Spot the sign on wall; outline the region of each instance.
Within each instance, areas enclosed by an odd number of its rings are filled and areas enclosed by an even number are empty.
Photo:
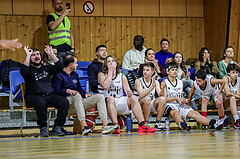
[[[83,5],[83,9],[86,14],[92,14],[94,11],[94,4],[90,1],[86,1]]]

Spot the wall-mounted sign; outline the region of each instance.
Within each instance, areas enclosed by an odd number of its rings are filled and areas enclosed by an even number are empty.
[[[86,1],[83,5],[83,9],[86,14],[92,14],[94,11],[94,4],[90,1]]]

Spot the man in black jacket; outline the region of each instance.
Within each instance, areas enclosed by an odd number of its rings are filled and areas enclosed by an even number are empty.
[[[51,76],[59,72],[63,69],[63,65],[55,55],[52,50],[51,46],[45,46],[45,52],[51,57],[55,64],[56,65],[44,65],[41,63],[42,57],[41,59],[41,54],[39,50],[35,48],[29,49],[25,46],[26,55],[27,55],[23,65],[22,63],[20,72],[24,79],[26,84],[25,96],[26,102],[27,107],[33,107],[36,111],[37,116],[38,120],[37,123],[40,129],[40,137],[49,137],[47,126],[47,107],[54,107],[58,109],[57,116],[53,129],[53,135],[62,136],[66,135],[62,132],[61,127],[65,124],[66,118],[68,112],[69,104],[66,98],[55,94],[53,94],[53,90],[51,82]]]
[[[100,45],[96,47],[96,53],[97,59],[95,59],[91,62],[93,63],[89,65],[88,68],[87,75],[88,73],[89,82],[91,90],[94,93],[98,93],[98,73],[102,71],[102,67],[104,59],[107,57],[107,53],[106,46],[104,45]]]

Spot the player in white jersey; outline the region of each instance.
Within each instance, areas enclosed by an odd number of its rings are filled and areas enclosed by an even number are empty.
[[[202,102],[201,111],[202,115],[206,117],[207,115],[207,108],[208,102],[211,96],[212,96],[215,102],[217,107],[218,113],[220,119],[224,118],[224,112],[222,95],[221,94],[224,87],[225,83],[222,79],[215,79],[212,75],[208,74],[202,69],[201,69],[197,71],[196,76],[196,80],[195,80],[188,97],[189,100],[188,105],[190,105],[190,99],[192,99],[192,96],[195,90],[197,89],[202,95]],[[203,129],[205,129],[208,127],[204,126],[203,125]],[[220,85],[220,88],[217,87],[217,85]]]
[[[217,129],[222,129],[223,125],[224,124],[228,124],[230,119],[229,117],[226,117],[220,120],[211,119],[211,120],[201,115],[197,111],[193,110],[190,106],[187,105],[188,101],[188,99],[183,98],[183,84],[181,80],[177,79],[176,80],[178,66],[174,63],[172,62],[168,64],[167,64],[165,68],[168,75],[167,79],[163,81],[166,85],[163,89],[165,98],[166,96],[166,104],[165,113],[172,117],[179,126],[181,128],[184,130],[190,131],[191,128],[186,122],[188,118],[192,118],[196,120],[198,122],[205,125],[208,125]]]
[[[154,128],[152,128],[148,126],[144,120],[141,107],[138,101],[138,98],[134,95],[133,94],[129,87],[129,85],[126,77],[121,72],[120,74],[119,65],[116,58],[114,56],[108,55],[104,61],[103,66],[103,71],[98,74],[98,83],[100,84],[99,88],[99,92],[104,94],[105,97],[107,101],[107,108],[109,116],[114,124],[120,125],[118,123],[117,117],[117,113],[121,114],[125,114],[130,113],[130,108],[138,121],[139,125],[138,131],[139,133],[146,132],[154,132],[157,130]],[[122,87],[128,96],[123,96]],[[120,134],[120,129],[115,132],[116,133]]]
[[[237,106],[240,105],[240,77],[238,77],[239,73],[239,68],[237,64],[229,64],[227,67],[227,72],[228,76],[225,76],[222,78],[226,83],[224,87],[223,96],[224,97],[223,104],[225,108],[230,108],[231,111],[235,122],[234,127],[234,128],[239,129],[240,129],[240,120],[237,111]]]
[[[165,130],[160,121],[163,115],[165,108],[166,101],[165,97],[161,96],[160,95],[161,91],[159,82],[153,78],[152,77],[153,73],[154,75],[154,67],[153,63],[149,63],[151,62],[143,64],[143,77],[140,78],[135,81],[135,88],[137,91],[139,95],[140,99],[140,104],[142,107],[143,112],[144,114],[144,118],[147,123],[150,124],[149,121],[150,112],[157,112],[157,116],[155,126],[155,128],[158,130],[156,131]],[[156,92],[159,97],[155,98]]]

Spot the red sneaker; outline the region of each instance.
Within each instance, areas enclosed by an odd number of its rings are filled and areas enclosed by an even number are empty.
[[[139,126],[138,131],[138,133],[146,133],[144,132],[149,133],[155,132],[158,131],[154,128],[149,127],[147,124],[143,124],[145,125]]]
[[[114,125],[118,126],[118,130],[117,130],[111,134],[120,134],[120,127],[118,123]]]

